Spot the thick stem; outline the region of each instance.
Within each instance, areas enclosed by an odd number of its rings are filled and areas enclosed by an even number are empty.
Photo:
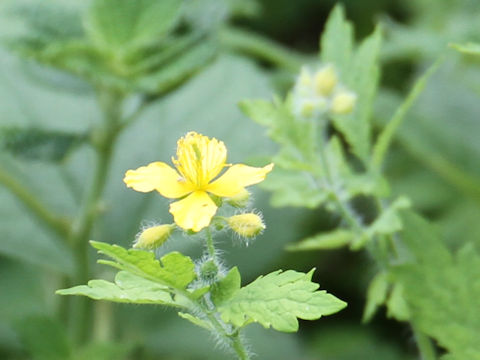
[[[119,124],[121,116],[121,106],[122,98],[116,94],[105,92],[99,92],[100,104],[104,114],[104,118],[101,127],[95,129],[92,140],[95,152],[95,167],[92,181],[84,199],[80,212],[75,222],[69,239],[75,253],[77,265],[77,270],[74,279],[75,284],[86,284],[90,278],[90,268],[88,240],[96,219],[97,219],[99,211],[99,204],[106,182],[109,171],[112,153],[119,131]],[[92,316],[92,306],[91,301],[86,298],[79,298],[75,299],[75,305],[73,309],[73,314],[72,323],[74,327],[74,337],[77,343],[81,344],[85,342],[91,332]]]
[[[6,187],[40,222],[64,240],[69,231],[69,224],[67,220],[58,216],[47,209],[35,195],[4,170],[0,168],[0,183]]]

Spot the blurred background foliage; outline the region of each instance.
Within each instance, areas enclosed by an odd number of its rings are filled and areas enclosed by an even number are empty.
[[[191,129],[226,141],[231,162],[259,163],[276,150],[259,126],[242,115],[235,104],[246,98],[270,98],[272,93],[285,94],[301,64],[313,62],[318,51],[318,40],[327,16],[336,2],[327,0],[184,0],[180,10],[177,1],[121,1],[127,8],[112,6],[112,0],[90,2],[69,0],[1,1],[0,123],[0,337],[0,359],[221,359],[225,357],[203,333],[172,313],[155,308],[95,303],[93,342],[75,351],[58,295],[52,295],[76,270],[75,249],[65,242],[61,221],[49,227],[34,217],[22,197],[32,195],[54,213],[70,219],[78,212],[85,187],[93,173],[93,149],[87,145],[102,122],[106,93],[115,95],[126,121],[114,147],[99,217],[88,238],[129,246],[143,221],[169,221],[166,202],[156,195],[143,195],[127,190],[121,180],[126,169],[171,156],[177,139]],[[480,40],[480,6],[476,0],[344,1],[347,17],[355,23],[357,37],[364,38],[380,20],[386,37],[382,51],[382,84],[375,113],[375,124],[380,128],[389,119],[415,78],[442,55],[444,60],[402,125],[387,161],[387,173],[395,194],[408,194],[417,210],[436,222],[449,248],[456,249],[469,241],[480,247],[480,120],[480,70],[478,60],[457,54],[447,44]],[[271,208],[268,193],[255,189],[256,207],[263,211],[268,230],[247,248],[238,244],[223,244],[228,265],[237,263],[246,282],[280,267],[304,271],[317,266],[315,277],[322,287],[349,303],[347,310],[318,322],[302,323],[299,334],[280,334],[253,326],[247,333],[259,359],[413,359],[418,357],[409,327],[389,319],[381,311],[369,325],[361,325],[366,287],[375,271],[365,254],[338,250],[327,252],[285,253],[285,245],[328,228],[338,220],[325,212],[294,208]],[[170,242],[162,252],[178,248],[190,254],[200,254],[200,245],[179,236],[178,242]],[[158,14],[166,15],[159,27]],[[107,270],[95,266],[96,274]],[[92,266],[96,255],[90,254]]]

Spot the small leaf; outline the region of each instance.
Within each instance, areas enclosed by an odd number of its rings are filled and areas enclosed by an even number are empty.
[[[321,52],[320,54],[322,62],[335,64],[340,70],[348,69],[351,57],[353,46],[353,29],[351,23],[346,20],[343,6],[337,5],[329,16],[321,39]]]
[[[178,289],[185,289],[196,277],[194,270],[194,264],[190,257],[185,256],[178,252],[172,252],[164,256],[159,260],[155,259],[155,255],[150,252],[134,249],[128,250],[120,246],[99,242],[91,241],[91,245],[102,253],[114,259],[116,263],[110,265],[114,266],[122,270],[125,270],[144,278],[158,283]]]
[[[274,170],[261,185],[263,188],[273,192],[271,200],[272,205],[276,207],[292,206],[299,207],[315,208],[327,200],[327,192],[317,187],[315,180],[312,175],[306,172],[289,171],[276,167]]]
[[[402,284],[394,284],[394,286],[390,294],[386,303],[387,307],[387,317],[394,318],[399,321],[409,321],[411,316],[410,317],[410,312],[407,304],[404,297],[404,292]]]
[[[178,315],[182,318],[187,320],[194,324],[207,330],[212,331],[214,330],[211,324],[208,322],[204,320],[194,316],[188,313],[178,312]]]
[[[298,330],[298,318],[309,320],[317,319],[324,315],[329,315],[337,312],[345,307],[346,303],[323,291],[317,291],[319,285],[310,281],[314,270],[306,274],[289,270],[284,272],[277,271],[258,278],[253,282],[237,291],[234,296],[219,306],[219,311],[223,320],[236,326],[241,327],[251,322],[257,322],[267,328],[271,327],[279,331],[288,332],[294,332]]]
[[[228,273],[225,277],[216,283],[211,287],[211,295],[213,303],[217,306],[228,300],[240,289],[241,285],[241,277],[237,267],[233,267]]]
[[[168,288],[125,271],[121,271],[116,275],[115,284],[104,280],[90,280],[87,285],[83,285],[57,291],[56,293],[60,295],[80,295],[89,297],[96,300],[104,300],[122,303],[151,304],[158,304],[178,307],[181,305],[174,301],[174,299]]]
[[[378,307],[384,304],[388,294],[389,284],[388,273],[384,272],[379,272],[381,273],[376,274],[370,283],[367,292],[367,302],[365,306],[362,321],[365,323],[369,322],[373,317],[377,311]]]
[[[299,242],[294,244],[288,245],[286,249],[290,251],[301,251],[322,250],[326,250],[335,249],[343,247],[347,245],[355,238],[355,234],[347,230],[343,229],[336,229],[327,233],[321,233],[305,239]]]
[[[405,197],[399,197],[385,209],[382,212],[376,220],[365,230],[363,234],[356,239],[351,246],[352,250],[357,250],[361,248],[371,239],[376,235],[388,235],[400,231],[403,227],[401,219],[399,214],[399,210],[406,209],[411,206],[410,200]]]
[[[367,162],[370,152],[371,136],[371,115],[373,108],[373,103],[377,90],[380,70],[379,69],[379,56],[381,44],[381,32],[378,26],[374,32],[361,43],[355,53],[348,68],[341,68],[342,78],[350,89],[356,93],[358,99],[354,110],[351,114],[338,116],[334,117],[334,124],[337,129],[345,135],[346,140],[349,144],[352,152],[365,162]]]

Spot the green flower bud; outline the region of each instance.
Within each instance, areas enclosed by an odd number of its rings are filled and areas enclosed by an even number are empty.
[[[250,198],[250,194],[246,189],[242,189],[238,194],[232,197],[228,198],[227,202],[232,206],[238,208],[243,208],[247,206]]]
[[[200,278],[207,281],[215,279],[217,275],[219,270],[218,267],[213,260],[209,260],[201,264],[199,271],[200,269]]]
[[[136,248],[149,250],[153,250],[159,247],[168,239],[175,228],[175,224],[166,224],[150,227],[142,231],[137,238],[135,244],[134,242],[133,248]]]
[[[228,218],[226,220],[231,229],[239,235],[243,237],[249,238],[254,237],[261,233],[265,229],[265,225],[262,219],[259,215],[252,213],[247,213],[245,214],[235,215]]]

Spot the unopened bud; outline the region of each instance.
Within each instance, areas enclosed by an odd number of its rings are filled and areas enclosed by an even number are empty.
[[[217,275],[219,270],[218,267],[213,260],[209,260],[201,264],[199,271],[200,269],[200,278],[204,280],[210,280],[214,279]]]
[[[133,246],[134,248],[138,248],[142,249],[151,250],[155,249],[159,247],[168,239],[175,228],[175,224],[165,224],[151,227],[143,230],[137,238]]]
[[[315,89],[318,94],[324,96],[330,95],[337,84],[338,81],[336,72],[333,66],[328,65],[316,72],[314,79],[315,83]]]
[[[246,189],[242,189],[238,194],[229,198],[228,198],[227,202],[232,206],[238,208],[243,208],[247,206],[250,198],[250,194]]]
[[[356,103],[357,98],[355,94],[351,92],[347,91],[342,91],[333,98],[331,110],[334,114],[345,115],[343,114],[348,114],[352,112]]]
[[[265,225],[259,215],[252,213],[248,213],[244,214],[236,215],[230,217],[226,219],[228,224],[232,230],[241,236],[249,238],[254,237],[261,233],[265,229]]]

